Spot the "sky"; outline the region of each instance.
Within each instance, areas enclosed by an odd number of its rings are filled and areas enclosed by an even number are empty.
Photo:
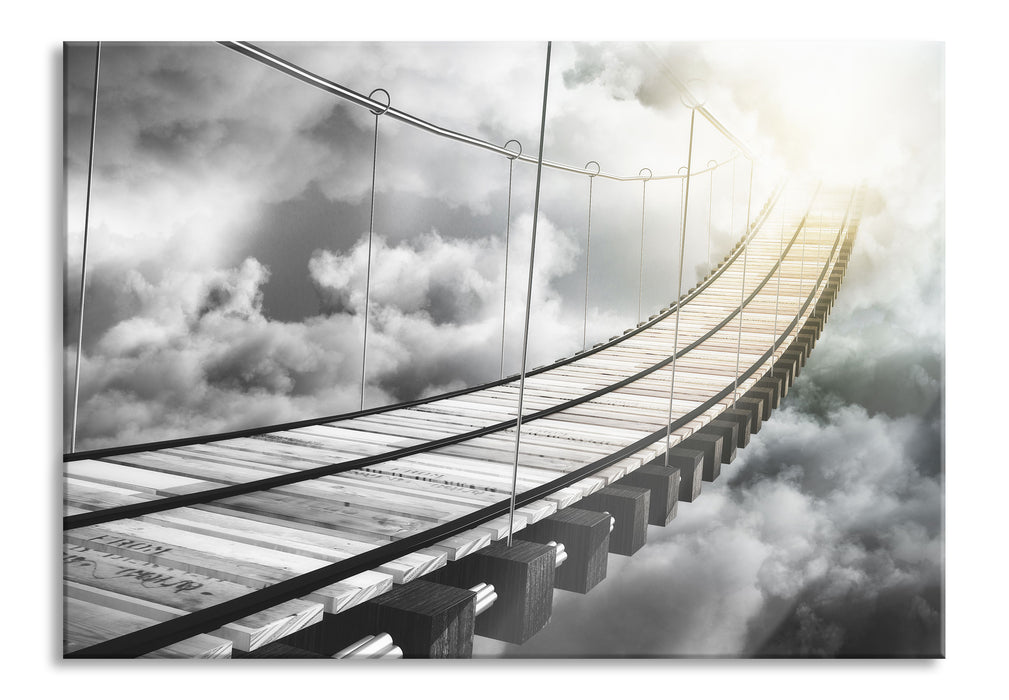
[[[470,4],[449,0],[421,4],[397,2],[340,7],[339,13],[320,12],[317,4],[288,0],[281,13],[273,2],[177,0],[172,11],[148,15],[126,0],[108,0],[99,11],[90,5],[53,0],[20,8],[0,65],[7,93],[17,108],[0,111],[9,166],[0,171],[13,233],[8,239],[16,255],[2,276],[7,326],[15,331],[1,344],[10,400],[2,403],[7,453],[17,470],[18,498],[9,499],[2,513],[7,529],[45,540],[46,545],[20,548],[21,568],[58,582],[60,567],[55,551],[60,456],[64,448],[61,409],[64,262],[67,249],[63,178],[63,40],[158,40],[240,38],[436,40],[560,39],[672,40],[729,39],[746,43],[780,39],[941,41],[945,45],[946,207],[946,451],[952,457],[945,487],[945,574],[947,658],[939,663],[837,663],[710,660],[512,663],[398,664],[396,681],[411,683],[415,696],[442,694],[452,684],[479,688],[483,697],[511,694],[517,682],[534,682],[548,693],[625,693],[629,672],[637,682],[690,692],[737,691],[756,698],[815,692],[822,698],[848,698],[859,692],[944,697],[982,683],[998,683],[1004,610],[991,604],[989,589],[1003,577],[998,518],[1007,475],[997,467],[997,392],[978,379],[984,358],[974,330],[993,327],[1006,242],[995,223],[1004,181],[996,172],[1007,153],[1002,131],[1007,98],[992,80],[993,68],[1003,64],[1001,27],[989,2],[922,3],[909,10],[907,3],[888,0],[851,0],[842,11],[822,12],[795,0],[773,0],[757,5],[732,1],[682,5],[631,0],[608,12],[588,12],[582,4],[512,1],[507,12],[474,14]],[[177,696],[178,668],[134,664],[70,665],[59,662],[59,586],[28,585],[18,576],[3,579],[4,596],[20,603],[7,609],[20,634],[0,640],[3,657],[11,660],[12,680],[82,697],[106,697],[109,685],[142,682],[149,698]],[[206,691],[290,692],[290,666],[282,663],[264,667],[188,666],[185,672]],[[374,670],[365,666],[340,668],[340,689],[374,691]],[[297,666],[302,684],[332,683],[329,666]],[[838,305],[853,293],[850,273]],[[885,276],[876,275],[877,285],[886,294]],[[708,485],[697,507],[714,495]]]
[[[869,185],[866,208],[846,280],[826,332],[783,407],[713,484],[666,529],[650,528],[649,546],[628,560],[611,555],[609,578],[586,597],[557,591],[552,624],[522,648],[478,640],[478,656],[937,656],[943,650],[943,412],[945,345],[944,48],[931,42],[815,42],[579,43],[554,44],[544,158],[578,166],[595,159],[607,174],[674,173],[687,162],[691,116],[663,69],[671,69],[759,157],[753,202],[755,211],[780,174]],[[255,426],[354,410],[359,400],[362,327],[375,117],[212,43],[107,44],[103,47],[92,197],[78,448],[85,449]],[[506,230],[509,254],[504,372],[517,371],[535,168],[515,163],[508,226],[508,160],[379,118],[366,406],[374,406],[480,383],[499,376]],[[530,339],[530,367],[567,355],[582,347],[583,317],[589,345],[636,322],[639,284],[644,316],[676,297],[675,245],[681,202],[681,181],[594,182],[588,310],[584,289],[589,180],[583,175],[544,171]],[[545,54],[543,43],[388,43],[263,44],[264,48],[363,94],[383,87],[395,106],[431,122],[499,144],[515,138],[535,154]],[[94,46],[81,43],[66,51],[66,245],[64,299],[64,415],[71,406]],[[718,261],[744,226],[747,173],[742,159],[692,181],[683,290],[704,274],[711,201],[711,258]],[[694,127],[693,170],[732,158],[732,145],[699,119]]]

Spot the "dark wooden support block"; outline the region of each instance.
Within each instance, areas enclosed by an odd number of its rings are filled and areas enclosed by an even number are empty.
[[[692,502],[700,495],[702,479],[707,472],[716,475],[720,472],[722,441],[721,435],[696,433],[669,450],[669,464],[679,469],[680,473],[679,501]]]
[[[794,384],[794,380],[799,374],[800,363],[799,361],[798,352],[789,349],[784,352],[775,364],[775,368],[783,368],[787,370],[789,374],[789,380],[790,384]]]
[[[750,412],[745,410],[729,408],[723,411],[717,418],[720,420],[734,421],[737,425],[737,447],[742,448],[748,445],[751,431],[751,421]]]
[[[271,658],[287,659],[330,658],[329,656],[298,647],[287,644],[281,641],[275,641],[258,648],[251,652],[244,652],[236,650],[232,650],[232,658],[266,659]]]
[[[585,594],[606,577],[610,532],[610,516],[577,507],[568,507],[515,533],[515,539],[541,543],[552,541],[564,544],[568,558],[555,572],[554,587]]]
[[[388,633],[407,658],[471,658],[475,619],[475,592],[419,579],[406,584],[394,586],[392,590],[337,615],[325,613],[322,622],[283,638],[285,642],[325,656],[330,656],[368,635]]]
[[[611,553],[630,556],[645,545],[647,538],[647,524],[650,505],[650,491],[644,487],[611,485],[606,487],[587,496],[577,503],[580,508],[610,513],[615,519],[615,525],[610,537],[609,549]]]
[[[758,400],[761,402],[761,421],[769,420],[771,416],[774,392],[771,388],[757,385],[751,388],[742,398]]]
[[[781,387],[781,398],[787,395],[792,383],[791,380],[792,379],[790,370],[787,368],[775,365],[772,370],[772,376],[779,378],[782,382]]]
[[[793,385],[795,376],[796,360],[783,355],[774,363],[772,371],[784,377],[786,384],[786,392]]]
[[[689,502],[694,498],[684,498],[683,494],[693,479],[693,464],[696,459],[694,452],[701,452],[701,468],[704,474],[717,474],[721,469],[721,436],[713,433],[702,433],[698,432],[683,440],[673,448],[669,450],[670,458],[669,463],[680,469],[680,499]],[[696,492],[691,490],[695,498],[700,491],[700,481],[698,480]],[[672,457],[676,457],[684,461],[674,463]]]
[[[722,452],[720,458],[721,463],[726,464],[730,462],[734,459],[737,447],[738,439],[738,424],[734,421],[724,420],[716,418],[707,424],[700,432],[705,432],[719,435],[723,438],[722,447]],[[712,475],[704,474],[704,480],[711,481],[718,475]]]
[[[793,346],[794,350],[799,356],[801,366],[804,366],[811,352],[812,346],[812,335],[801,331],[796,337],[796,341]]]
[[[795,365],[795,378],[801,376],[801,372],[805,362],[805,350],[797,341],[784,353],[783,357],[794,361]]]
[[[798,337],[805,350],[805,355],[808,360],[816,343],[816,331],[807,325],[806,324],[800,332]]]
[[[757,433],[761,430],[762,422],[763,408],[764,400],[758,397],[742,396],[735,403],[735,408],[750,412],[750,425],[752,433]]]
[[[465,557],[423,578],[466,589],[481,583],[493,585],[498,597],[492,606],[476,618],[475,632],[479,635],[515,644],[523,644],[546,625],[551,616],[556,567],[556,551],[553,546],[514,538],[511,548],[505,542],[498,542]]]
[[[366,627],[357,637],[387,632],[403,651],[405,658],[471,658],[475,619],[475,592],[432,582],[415,580],[361,604],[349,612],[359,609]]]
[[[784,384],[782,380],[778,375],[767,374],[754,386],[770,389],[772,393],[771,400],[771,408],[776,410],[779,406],[784,392]]]
[[[660,458],[642,466],[616,482],[617,485],[644,488],[650,490],[648,521],[650,525],[665,526],[676,517],[680,485],[680,470],[671,464],[667,467],[664,463],[664,459]]]

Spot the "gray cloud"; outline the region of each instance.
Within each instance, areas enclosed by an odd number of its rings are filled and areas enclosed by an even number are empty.
[[[700,501],[681,507],[679,518],[665,529],[650,528],[648,545],[631,559],[610,557],[612,571],[606,582],[586,596],[563,595],[554,599],[557,611],[550,625],[526,645],[504,649],[506,655],[543,656],[792,655],[936,655],[940,649],[940,610],[936,593],[942,581],[940,536],[941,482],[906,457],[910,447],[924,429],[919,418],[870,417],[858,406],[844,405],[830,411],[823,423],[789,405],[776,415],[724,471],[721,484],[706,486]]]
[[[83,364],[80,444],[84,448],[204,433],[355,409],[358,400],[367,239],[363,236],[344,254],[321,250],[312,255],[307,271],[321,300],[323,313],[297,321],[282,321],[265,316],[263,289],[272,273],[252,257],[235,267],[202,272],[166,273],[155,283],[133,270],[117,291],[129,316],[109,326],[94,342]],[[377,235],[373,252],[368,405],[389,403],[491,380],[498,376],[503,286],[503,235],[487,239],[450,239],[432,231],[393,246]],[[530,364],[552,361],[557,348],[576,345],[581,327],[567,321],[554,281],[571,270],[573,244],[571,235],[541,218],[530,339]],[[521,335],[531,218],[525,215],[513,222],[505,371],[515,371]],[[617,324],[603,315],[596,320],[608,328]]]
[[[714,486],[632,560],[613,559],[610,578],[585,599],[559,594],[554,623],[519,654],[571,655],[935,653],[941,616],[941,463],[944,341],[942,49],[935,44],[709,44],[656,46],[660,54],[730,127],[762,155],[752,204],[757,210],[776,173],[767,161],[841,180],[866,177],[872,188],[847,280],[825,335],[787,404]],[[373,119],[215,45],[109,46],[104,54],[81,411],[81,448],[143,441],[328,414],[357,406],[363,276],[362,233],[368,229]],[[507,161],[381,120],[375,230],[378,236],[369,367],[369,405],[457,387],[496,377]],[[536,149],[542,72],[541,44],[303,44],[266,47],[366,94],[379,85],[389,90],[396,106],[443,125],[500,143],[518,137],[528,153]],[[578,165],[595,158],[608,173],[673,172],[686,162],[689,115],[649,55],[632,45],[556,44],[545,156]],[[580,347],[587,179],[545,171],[531,364],[546,362]],[[594,190],[589,342],[607,337],[636,321],[642,185],[599,181]],[[680,184],[655,182],[647,190],[643,306],[649,314],[674,297]],[[89,53],[67,72],[68,289],[77,289],[90,94]],[[746,168],[738,163],[732,208],[728,167],[715,174],[712,219],[713,258],[719,259],[745,220]],[[515,164],[511,281],[523,280],[535,168]],[[708,181],[692,182],[684,288],[703,270]],[[695,163],[728,157],[725,140],[700,120],[695,135]],[[510,282],[507,370],[515,369],[522,284]],[[72,377],[76,295],[67,292],[65,376]]]

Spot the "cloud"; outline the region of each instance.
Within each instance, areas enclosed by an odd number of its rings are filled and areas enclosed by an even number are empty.
[[[700,500],[681,508],[678,518],[666,529],[650,528],[648,545],[629,559],[610,557],[611,571],[606,581],[586,596],[557,595],[552,624],[523,646],[504,649],[487,644],[484,650],[520,656],[841,655],[873,651],[890,655],[935,655],[940,649],[940,609],[935,593],[941,583],[941,482],[906,457],[922,428],[918,417],[869,416],[858,406],[845,405],[829,411],[824,423],[790,406],[778,412],[726,468],[717,486],[706,485]],[[894,626],[884,637],[890,645],[870,641],[884,619]]]
[[[85,448],[200,434],[354,410],[358,404],[367,240],[364,235],[346,254],[318,249],[306,270],[320,296],[323,313],[296,322],[275,320],[264,314],[262,289],[270,277],[269,270],[252,257],[233,268],[165,274],[155,285],[134,269],[123,276],[116,287],[130,314],[100,335],[83,359],[79,446]],[[377,235],[372,253],[371,304],[368,357],[368,405],[391,403],[492,380],[499,376],[501,315],[504,300],[503,235],[479,239],[448,239],[434,230],[394,245]],[[541,218],[539,225],[530,333],[529,367],[552,361],[558,348],[580,348],[581,325],[566,317],[554,281],[572,270],[573,236]],[[504,371],[515,372],[519,358],[532,217],[520,216],[512,226]],[[613,328],[615,320],[596,313],[596,322]]]
[[[721,479],[633,559],[613,558],[610,578],[586,598],[559,594],[553,624],[518,652],[525,654],[760,654],[935,653],[940,621],[944,318],[943,54],[939,44],[656,44],[655,50],[731,129],[763,156],[756,174],[752,211],[758,210],[780,167],[847,182],[865,177],[871,189],[845,284],[815,355],[781,410]],[[81,411],[82,448],[150,440],[330,414],[357,407],[374,117],[215,45],[107,45],[103,63]],[[371,405],[467,386],[498,376],[507,160],[380,119],[368,400]],[[517,137],[531,154],[538,144],[543,52],[542,44],[272,44],[265,47],[364,94],[383,86],[396,106],[435,123],[498,143]],[[689,115],[653,57],[633,44],[555,44],[544,157],[577,165],[596,159],[608,173],[674,172],[687,162]],[[649,314],[675,297],[681,183],[650,181],[642,217],[643,185],[597,180],[594,184],[588,334],[590,345],[635,322],[640,257],[644,257],[641,307]],[[542,364],[580,347],[588,182],[585,176],[544,170],[530,365]],[[744,226],[748,169],[739,161],[732,179],[728,168],[691,182],[684,289],[691,286],[705,256],[708,183],[712,181],[712,256],[716,261]],[[77,289],[91,74],[74,66],[68,72],[68,289]],[[515,163],[505,371],[517,366],[535,167]],[[730,147],[709,124],[697,119],[693,162],[727,158]],[[76,340],[76,302],[68,297],[67,346]]]

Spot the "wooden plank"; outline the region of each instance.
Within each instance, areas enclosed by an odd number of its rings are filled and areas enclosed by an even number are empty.
[[[334,480],[328,476],[291,485],[276,487],[270,492],[305,499],[313,499],[334,503],[336,507],[346,506],[362,513],[369,513],[369,517],[392,516],[412,517],[430,522],[439,522],[460,513],[459,507],[442,504],[434,504],[429,500],[404,494],[394,497],[387,495],[375,495],[367,489],[346,480]],[[166,455],[156,456],[144,454],[125,456],[122,460],[142,464],[176,473],[206,473],[217,468],[190,459]],[[261,474],[252,479],[248,474],[251,470],[238,466],[227,466],[227,476],[222,472],[219,478],[229,480],[225,483],[240,484],[266,476]],[[326,505],[319,504],[320,509]]]
[[[66,463],[64,469],[66,474],[80,480],[112,486],[131,489],[160,496],[168,496],[199,491],[220,486],[220,482],[210,482],[103,461],[95,460],[82,460]]]
[[[149,627],[153,622],[149,619],[72,598],[64,598],[64,654],[72,653],[128,633]],[[232,643],[224,639],[207,635],[199,635],[146,655],[153,658],[227,658],[231,656]]]
[[[130,489],[86,482],[67,476],[64,480],[64,503],[68,506],[83,511],[97,511],[109,508],[155,500],[159,497],[152,494],[139,492]]]
[[[101,525],[74,529],[64,532],[67,544],[75,544],[97,550],[241,584],[254,588],[261,588],[316,569],[326,565],[324,561],[183,531],[136,520],[121,520]]]
[[[323,613],[323,605],[302,600],[291,600],[229,624],[215,631],[212,635],[231,641],[237,650],[250,651],[320,621]],[[142,617],[158,622],[170,620],[185,615],[188,611],[154,600],[149,596],[139,597],[114,590],[107,585],[97,586],[75,581],[64,581],[64,592],[66,596]],[[144,585],[131,588],[131,593],[144,593]],[[150,580],[162,574],[156,572]]]

